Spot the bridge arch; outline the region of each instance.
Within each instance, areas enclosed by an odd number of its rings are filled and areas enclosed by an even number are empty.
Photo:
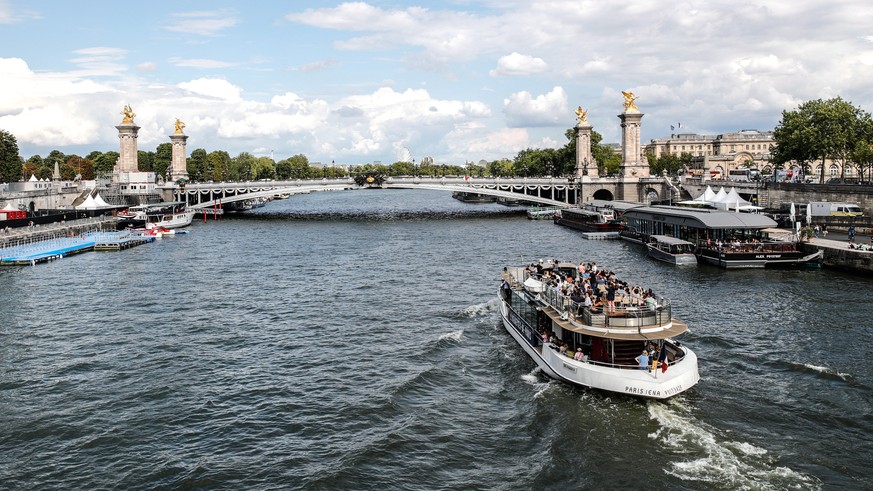
[[[610,191],[606,189],[599,189],[592,194],[593,198],[598,200],[611,201],[615,200],[614,194]]]

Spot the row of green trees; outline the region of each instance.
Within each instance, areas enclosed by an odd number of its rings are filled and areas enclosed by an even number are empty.
[[[824,182],[827,159],[839,165],[842,170],[841,177],[845,177],[845,169],[850,165],[857,167],[860,179],[873,174],[873,119],[869,113],[839,97],[826,100],[817,99],[805,102],[792,111],[783,111],[781,120],[774,133],[776,144],[771,159],[775,169],[790,165],[800,165],[806,175],[811,175],[810,168],[813,163],[821,163],[820,179]]]

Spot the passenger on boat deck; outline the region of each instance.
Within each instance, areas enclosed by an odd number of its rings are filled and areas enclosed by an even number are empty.
[[[549,343],[554,345],[555,344],[557,343],[557,339],[553,332],[549,338]]]
[[[644,349],[640,355],[635,358],[635,360],[638,364],[640,370],[648,370],[649,360],[648,352]]]
[[[545,344],[548,342],[549,338],[548,332],[547,331],[543,331],[541,338],[542,337],[543,344]]]
[[[581,361],[583,356],[583,353],[581,348],[577,348],[576,353],[575,351],[574,359],[578,361]]]
[[[584,300],[583,302],[585,307],[590,308],[593,306],[593,303],[590,292],[586,292],[585,295]]]
[[[610,312],[615,312],[616,308],[615,307],[615,297],[617,289],[615,283],[612,282],[611,281],[607,287],[606,294],[607,305]]]
[[[562,343],[560,349],[560,353],[566,355],[568,348],[568,347],[567,343]]]
[[[651,294],[647,293],[645,300],[646,307],[651,310],[655,310],[657,307],[657,303],[653,296]]]

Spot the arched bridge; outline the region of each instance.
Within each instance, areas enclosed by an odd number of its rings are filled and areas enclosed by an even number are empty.
[[[380,183],[366,183],[359,185],[351,178],[311,180],[197,183],[190,183],[183,186],[167,185],[161,188],[166,200],[185,201],[192,209],[210,209],[214,207],[257,198],[269,198],[279,195],[303,194],[320,191],[335,191],[373,188],[422,189],[478,194],[525,201],[550,206],[571,206],[579,201],[579,188],[575,182],[564,178],[483,178],[461,177],[387,177]]]

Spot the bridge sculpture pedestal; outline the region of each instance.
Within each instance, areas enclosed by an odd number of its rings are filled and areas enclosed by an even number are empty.
[[[597,166],[595,161],[591,152],[591,142],[592,126],[586,121],[577,123],[575,128],[576,132],[576,160],[575,173],[577,177],[583,181],[590,181],[592,177],[597,177]]]
[[[172,143],[172,161],[169,175],[170,181],[175,182],[181,179],[189,180],[189,176],[187,171],[186,158],[186,142],[189,136],[177,133],[169,136]]]

